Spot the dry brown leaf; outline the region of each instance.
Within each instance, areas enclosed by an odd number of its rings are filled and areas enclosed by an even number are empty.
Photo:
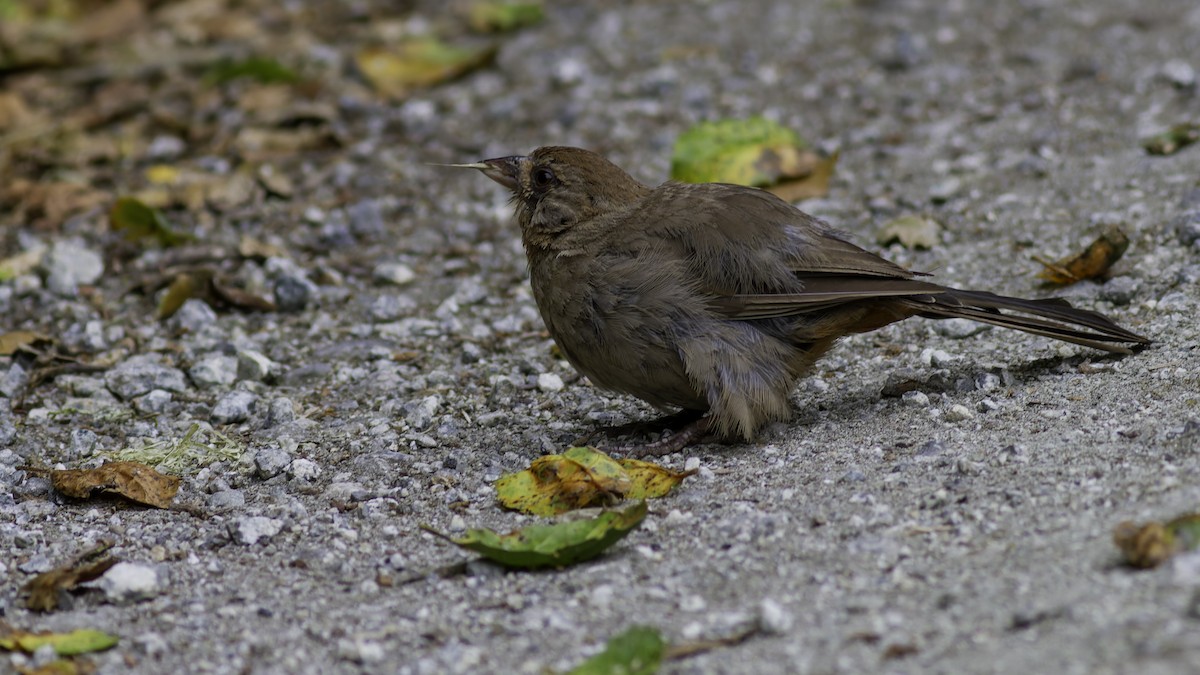
[[[224,176],[214,176],[207,182],[206,197],[209,206],[218,211],[228,211],[251,203],[255,198],[259,190],[254,176],[248,168],[244,168]]]
[[[269,195],[285,199],[290,198],[294,192],[294,186],[290,176],[269,164],[264,164],[259,167],[256,175],[260,185]]]
[[[1117,225],[1111,225],[1082,252],[1056,261],[1050,261],[1036,255],[1032,258],[1043,265],[1045,269],[1038,273],[1037,277],[1053,285],[1069,285],[1082,280],[1103,277],[1108,272],[1109,268],[1121,258],[1129,246],[1129,239]]]
[[[25,606],[34,611],[49,612],[58,608],[61,594],[74,589],[78,584],[88,582],[98,578],[119,561],[106,553],[112,548],[113,543],[102,541],[67,564],[36,576],[24,585],[24,590],[28,595]]]
[[[61,470],[50,470],[51,483],[56,490],[67,496],[80,499],[87,499],[97,492],[118,494],[138,503],[168,509],[182,481],[179,477],[162,474],[147,465],[138,462],[120,461],[108,463],[93,469]]]
[[[30,121],[33,117],[22,96],[15,92],[0,92],[0,132],[11,130],[22,126]]]
[[[243,235],[239,242],[238,252],[241,257],[262,260],[273,257],[286,257],[286,251],[280,247],[260,240],[248,235]]]
[[[16,179],[0,193],[0,206],[11,204],[11,220],[15,222],[27,222],[36,228],[49,229],[58,227],[71,215],[102,205],[110,199],[107,194],[79,184],[63,182],[35,182],[25,179]]]
[[[1120,522],[1114,531],[1113,540],[1130,566],[1144,569],[1158,566],[1171,557],[1185,551],[1193,551],[1200,546],[1200,514],[1188,513],[1166,522],[1149,522],[1138,524],[1128,521]]]
[[[240,309],[247,310],[265,311],[270,312],[276,309],[274,302],[270,300],[228,284],[218,277],[214,277],[211,282],[213,290],[216,296],[228,304]]]
[[[0,261],[0,283],[31,272],[42,262],[47,249],[43,246],[38,246]]]
[[[98,3],[95,10],[87,13],[78,23],[77,38],[84,43],[100,42],[127,35],[138,28],[145,16],[145,9],[141,0],[116,0],[112,2]]]
[[[275,129],[248,127],[240,130],[233,142],[233,149],[248,162],[258,162],[281,157],[291,156],[303,151],[336,148],[339,144],[337,137],[326,127],[303,127]]]
[[[33,331],[11,331],[11,332],[0,334],[0,356],[9,356],[22,349],[29,348],[38,343],[52,341],[49,337]]]
[[[767,188],[768,191],[789,202],[795,202],[814,198],[825,197],[828,193],[828,187],[840,154],[836,153],[826,158],[811,152],[802,153],[802,163],[806,164],[811,162],[812,166],[807,174],[795,179],[787,180]]]

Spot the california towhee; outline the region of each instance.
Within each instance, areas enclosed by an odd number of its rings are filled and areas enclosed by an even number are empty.
[[[694,422],[670,438],[635,449],[635,454],[663,454],[680,449],[708,433],[750,440],[764,423],[789,416],[789,394],[798,378],[842,336],[870,331],[913,316],[937,319],[961,317],[1113,352],[1130,353],[1122,343],[1143,344],[1150,342],[1098,313],[1075,308],[1062,299],[1028,300],[950,288],[919,279],[927,274],[910,271],[846,241],[841,233],[766,191],[737,185],[666,183],[651,189],[592,151],[568,147],[542,147],[525,156],[504,157],[461,166],[474,168],[511,190],[529,264],[533,294],[547,328],[568,360],[597,386],[633,395],[658,407],[692,410]]]

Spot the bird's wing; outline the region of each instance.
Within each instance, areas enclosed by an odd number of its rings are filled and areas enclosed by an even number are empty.
[[[920,275],[848,242],[835,229],[765,191],[736,185],[667,183],[655,189],[662,194],[654,201],[656,217],[641,219],[648,224],[643,241],[670,247],[673,254],[687,261],[690,274],[700,290],[712,297],[711,308],[729,318],[756,319],[796,315],[825,310],[845,303],[874,298],[930,295],[945,292],[943,287],[913,278]]]

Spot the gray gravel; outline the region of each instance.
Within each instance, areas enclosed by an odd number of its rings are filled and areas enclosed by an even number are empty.
[[[675,673],[920,672],[1188,673],[1200,660],[1200,554],[1142,573],[1120,567],[1110,536],[1117,521],[1168,518],[1200,504],[1200,250],[1196,224],[1200,147],[1151,158],[1139,139],[1196,116],[1200,10],[1192,0],[962,3],[907,0],[832,3],[667,1],[553,3],[547,22],[504,39],[495,66],[393,105],[349,99],[351,150],[332,165],[309,161],[295,202],[264,202],[260,211],[206,228],[208,242],[234,246],[244,231],[285,243],[286,256],[246,263],[239,280],[275,297],[278,313],[217,312],[191,301],[170,322],[153,321],[153,299],[124,294],[127,281],[104,268],[95,222],[79,222],[56,241],[30,229],[22,242],[53,247],[44,268],[0,285],[4,328],[38,330],[113,360],[108,372],[60,377],[21,395],[33,364],[22,357],[0,359],[0,551],[0,617],[28,629],[106,628],[122,637],[119,648],[94,657],[102,673],[537,673],[570,667],[633,622],[657,625],[673,643],[723,637],[758,621],[761,636],[666,665]],[[497,508],[490,481],[596,428],[653,416],[648,406],[595,389],[552,352],[524,278],[524,259],[502,190],[476,174],[429,166],[511,154],[549,143],[593,147],[651,184],[665,178],[674,137],[696,121],[754,114],[770,116],[841,156],[830,196],[804,205],[869,246],[880,226],[903,214],[929,215],[945,226],[940,245],[923,252],[892,246],[885,255],[954,285],[1036,297],[1034,253],[1053,259],[1078,249],[1106,224],[1120,221],[1133,244],[1109,284],[1080,284],[1061,293],[1156,340],[1148,350],[1125,359],[1008,332],[915,320],[843,342],[795,390],[795,420],[769,428],[757,444],[695,447],[665,462],[701,470],[675,495],[652,504],[648,522],[600,560],[568,570],[520,574],[477,563],[444,578],[434,571],[472,557],[417,529],[511,528],[535,521]],[[233,439],[240,454],[187,473],[179,498],[190,512],[64,500],[19,465],[90,462],[119,448],[182,438],[195,423],[199,443]],[[55,614],[29,614],[18,591],[25,580],[104,538],[129,565]],[[112,306],[102,313],[78,288],[92,282]]]

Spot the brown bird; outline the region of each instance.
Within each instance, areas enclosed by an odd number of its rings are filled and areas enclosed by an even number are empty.
[[[829,225],[765,191],[739,185],[666,183],[651,189],[596,153],[572,147],[542,147],[525,156],[511,156],[458,166],[476,168],[511,191],[529,264],[533,294],[547,329],[571,364],[598,386],[638,397],[657,407],[682,409],[694,421],[673,436],[632,450],[636,454],[664,454],[678,450],[708,433],[750,440],[764,423],[789,417],[789,394],[798,378],[842,336],[870,331],[913,316],[937,319],[961,317],[1117,353],[1131,353],[1127,346],[1150,342],[1095,312],[1075,308],[1062,299],[1029,300],[946,287],[917,278],[929,275],[906,269],[850,243]]]

